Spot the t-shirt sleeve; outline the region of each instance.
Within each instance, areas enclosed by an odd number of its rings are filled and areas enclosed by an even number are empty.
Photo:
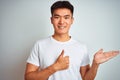
[[[27,63],[30,63],[37,66],[40,66],[39,61],[39,53],[38,55],[39,51],[39,44],[36,42],[34,45],[34,46],[31,51],[30,55],[27,60]]]
[[[81,66],[85,66],[89,64],[90,62],[90,60],[87,48],[88,47],[84,46],[84,53],[83,58],[81,64]]]

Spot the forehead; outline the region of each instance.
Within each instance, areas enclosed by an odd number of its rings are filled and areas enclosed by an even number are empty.
[[[54,9],[53,16],[57,15],[62,16],[63,16],[67,15],[72,16],[72,14],[70,10],[66,8],[59,8],[55,10]]]

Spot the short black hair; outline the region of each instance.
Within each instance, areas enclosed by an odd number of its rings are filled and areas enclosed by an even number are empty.
[[[51,7],[51,14],[53,15],[54,10],[61,8],[66,8],[70,10],[73,16],[74,9],[73,5],[68,1],[58,1],[54,3]]]

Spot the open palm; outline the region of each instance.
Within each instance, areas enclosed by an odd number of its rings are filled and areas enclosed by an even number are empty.
[[[119,54],[119,51],[113,51],[103,52],[103,49],[102,49],[97,52],[96,53],[94,56],[94,61],[95,59],[96,63],[100,64],[103,63],[116,56]]]

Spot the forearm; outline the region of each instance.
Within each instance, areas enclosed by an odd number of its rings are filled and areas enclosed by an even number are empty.
[[[56,70],[54,66],[54,64],[40,71],[36,71],[30,72],[25,74],[25,80],[46,80],[50,77],[49,76],[56,72]]]
[[[94,59],[93,62],[90,69],[89,69],[85,75],[83,80],[94,80],[97,73],[97,72],[99,65],[100,64],[95,63]]]

